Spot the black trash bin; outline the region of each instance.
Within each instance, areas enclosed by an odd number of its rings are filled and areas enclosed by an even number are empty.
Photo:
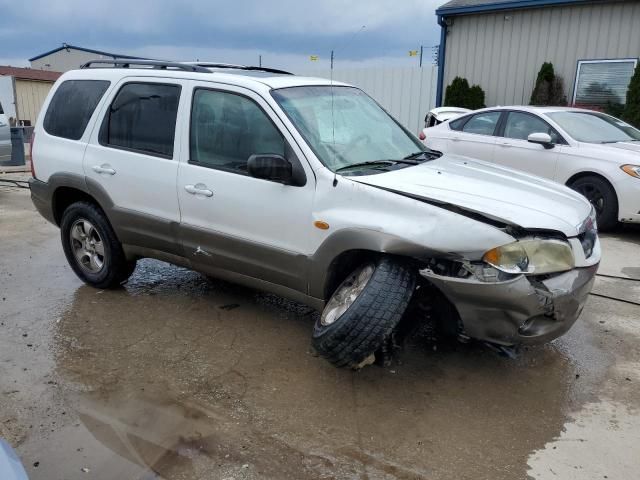
[[[24,137],[24,129],[20,127],[11,127],[11,142],[12,146],[11,159],[9,163],[6,163],[6,165],[13,166],[21,166],[26,164],[25,160]]]

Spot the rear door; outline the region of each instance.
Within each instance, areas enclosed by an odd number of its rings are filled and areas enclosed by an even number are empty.
[[[554,144],[561,144],[565,141],[546,121],[531,113],[519,111],[510,111],[505,113],[505,117],[500,127],[499,136],[496,143],[494,159],[495,163],[550,179],[554,179],[559,152],[557,147],[547,149],[541,145],[528,142],[528,136],[533,133],[545,133],[550,135]]]
[[[179,213],[176,185],[178,166],[178,146],[176,130],[180,128],[179,113],[185,106],[181,100],[184,81],[180,80],[144,77],[140,78],[129,77],[122,80],[111,92],[111,98],[106,102],[93,133],[84,158],[84,169],[89,185],[97,197],[107,196],[105,208],[122,242],[180,255],[181,251],[177,237]]]
[[[179,172],[178,191],[181,213],[181,233],[185,256],[205,269],[220,270],[259,279],[300,291],[306,291],[306,260],[309,253],[309,238],[312,228],[312,207],[315,188],[315,178],[300,149],[271,107],[259,94],[247,89],[228,85],[194,82],[191,111],[190,130],[183,132],[182,159]],[[247,161],[251,154],[280,154],[292,163],[295,170],[302,169],[307,182],[301,186],[286,185],[272,181],[248,176]]]
[[[495,133],[501,116],[501,111],[485,111],[460,120],[460,122],[453,120],[451,124],[451,133],[448,152],[471,157],[490,162],[493,161],[496,141]]]

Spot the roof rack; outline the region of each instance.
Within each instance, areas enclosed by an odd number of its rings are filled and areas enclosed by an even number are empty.
[[[231,64],[222,63],[202,62],[185,62],[184,65],[189,65],[208,68],[233,69],[249,71],[260,71],[277,74],[289,75],[293,75],[293,73],[283,70],[266,67],[250,66]]]
[[[86,63],[81,66],[80,69],[99,68],[106,68],[104,67],[94,67],[94,65],[112,65],[112,68],[134,68],[137,66],[141,66],[147,68],[166,70],[179,70],[192,72],[211,73],[211,71],[204,67],[196,64],[190,64],[157,60],[132,59],[117,58],[109,60],[93,60]]]

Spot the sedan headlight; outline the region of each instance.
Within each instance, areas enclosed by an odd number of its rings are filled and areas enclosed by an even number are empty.
[[[627,174],[637,178],[640,178],[640,166],[638,165],[632,165],[628,164],[626,165],[622,165],[620,168]]]
[[[573,269],[575,265],[574,257],[571,248],[568,243],[559,240],[525,239],[495,248],[485,253],[482,259],[487,263],[504,272],[515,274],[534,274],[539,275],[548,273],[565,271]]]

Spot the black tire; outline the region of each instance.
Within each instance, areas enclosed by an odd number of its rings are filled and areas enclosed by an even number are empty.
[[[60,224],[61,238],[64,252],[69,264],[78,277],[89,285],[101,289],[116,288],[128,279],[134,271],[136,265],[136,261],[127,261],[122,247],[104,213],[94,204],[82,201],[71,204],[64,212]],[[89,271],[87,266],[76,257],[73,249],[82,243],[71,238],[71,228],[86,220],[94,228],[98,238],[101,242],[103,247],[102,266],[97,272]]]
[[[569,187],[581,194],[591,202],[596,211],[598,227],[601,230],[611,230],[618,224],[618,202],[616,193],[612,186],[603,178],[593,175],[589,175],[577,179],[568,185]]]
[[[406,264],[388,257],[382,257],[376,261],[364,265],[357,269],[354,274],[361,271],[369,265],[373,267],[373,273],[362,291],[342,315],[329,325],[324,325],[321,318],[316,321],[312,336],[312,343],[318,353],[337,367],[359,367],[364,360],[383,346],[401,319],[415,290],[416,282],[416,271]],[[346,283],[353,274],[347,277]]]

